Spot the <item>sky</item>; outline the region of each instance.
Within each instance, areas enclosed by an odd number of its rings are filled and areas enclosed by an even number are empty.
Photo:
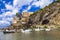
[[[16,14],[18,12],[22,13],[23,12],[34,12],[39,10],[40,9],[44,8],[44,7],[49,5],[50,4],[56,0],[0,0],[0,28],[5,28],[9,26],[10,24],[11,26],[12,20],[12,19]]]

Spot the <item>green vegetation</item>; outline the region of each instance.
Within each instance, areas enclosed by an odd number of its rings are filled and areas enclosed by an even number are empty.
[[[47,24],[46,26],[45,24],[44,28],[48,28]]]

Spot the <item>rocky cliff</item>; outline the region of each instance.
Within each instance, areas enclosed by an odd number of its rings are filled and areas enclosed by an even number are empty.
[[[32,15],[29,16],[27,20],[28,20],[28,22],[26,22],[26,24],[22,24],[22,21],[21,21],[22,17],[19,16],[19,14],[16,14],[16,16],[18,17],[18,19],[16,17],[13,21],[14,22],[14,20],[16,21],[16,23],[14,23],[11,25],[13,28],[31,28],[31,27],[40,27],[41,26],[47,25],[52,27],[52,26],[55,27],[55,26],[60,26],[60,0],[58,0],[56,2],[54,2],[48,6],[45,7],[45,8],[41,9],[33,13]],[[51,25],[53,25],[51,26]],[[16,19],[16,20],[15,19]]]
[[[57,1],[53,3],[48,6],[47,6],[44,8],[36,12],[33,13],[35,14],[32,14],[29,18],[28,24],[35,25],[39,24],[40,25],[56,25],[60,26],[60,0],[57,0]]]

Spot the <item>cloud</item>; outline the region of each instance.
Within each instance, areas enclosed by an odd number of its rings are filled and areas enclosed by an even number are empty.
[[[11,17],[15,16],[18,11],[19,10],[15,9],[14,10],[3,13],[4,16],[11,16]]]
[[[25,1],[21,0],[14,0],[13,3],[14,8],[17,8],[19,11],[21,9],[23,5],[30,5],[30,4],[32,0],[23,0]]]
[[[15,8],[15,6],[12,6],[12,5],[8,3],[9,4],[5,3],[5,0],[4,2],[6,9],[1,9],[1,13],[2,12],[4,13],[0,14],[0,28],[2,28],[8,26],[12,23],[12,19],[16,14],[17,13],[19,8]],[[16,5],[16,7],[17,7],[17,6]],[[8,10],[10,11],[7,11]]]
[[[19,10],[14,10],[12,11],[4,12],[4,13],[0,15],[0,28],[3,28],[4,26],[4,28],[10,25],[11,25],[12,21],[12,19],[16,14],[18,11]]]
[[[13,6],[19,10],[23,11],[21,12],[26,12],[31,9],[32,6],[35,5],[35,7],[45,8],[43,7],[47,6],[53,2],[53,0],[23,0],[25,1],[21,0],[14,0],[13,2]],[[25,9],[21,7],[24,5],[28,5],[29,6]],[[22,9],[21,10],[21,8],[22,8]]]
[[[27,4],[31,4],[29,3],[33,0],[23,0],[25,1],[21,0],[14,0],[13,5],[16,6],[16,5],[21,6]]]
[[[42,8],[45,8],[43,7],[47,6],[53,2],[55,0],[34,0],[32,1],[31,1],[30,5],[26,8],[28,9],[23,9],[22,12],[26,12],[32,9],[34,12],[33,8],[35,8],[36,6],[38,10],[38,7]],[[32,8],[33,5],[35,7]],[[31,10],[30,12],[32,12]]]
[[[9,26],[10,24],[8,21],[0,20],[0,28],[5,28]]]
[[[45,8],[43,7],[47,6],[53,2],[53,0],[38,0],[40,1],[35,1],[28,7],[27,11],[31,9],[31,6],[35,5],[36,7]]]
[[[6,9],[9,10],[13,10],[13,6],[8,4],[5,4]]]

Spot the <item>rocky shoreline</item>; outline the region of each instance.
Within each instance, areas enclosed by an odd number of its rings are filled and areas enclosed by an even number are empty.
[[[38,32],[43,31],[47,31],[47,32],[55,30],[59,30],[60,28],[55,28],[52,26],[53,27],[49,27],[45,26],[46,27],[42,26],[44,27],[36,28],[32,28],[20,29],[7,29],[9,28],[4,29],[0,29],[0,32],[9,33],[14,33],[18,32],[18,33],[22,32],[23,33],[35,31]]]

